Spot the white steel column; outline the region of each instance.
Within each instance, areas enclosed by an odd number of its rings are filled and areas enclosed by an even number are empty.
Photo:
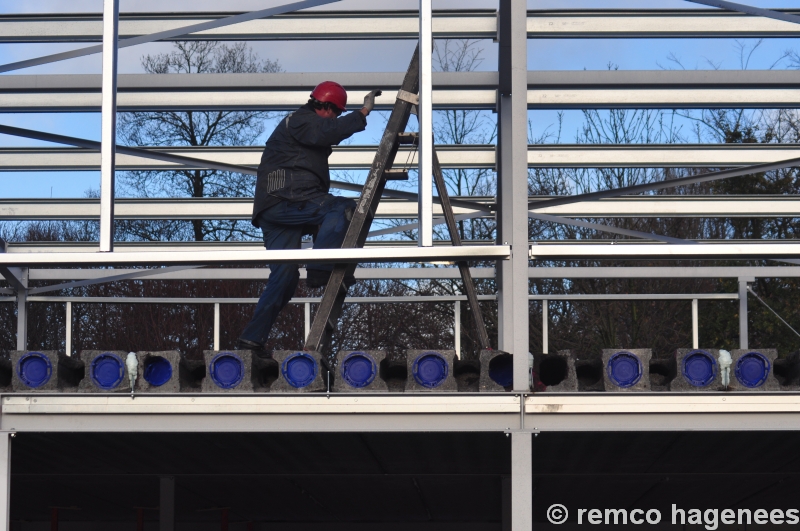
[[[10,463],[11,443],[12,433],[4,432],[0,434],[0,529],[7,531],[10,529]]]
[[[432,18],[432,0],[419,0],[419,92],[418,119],[419,123],[418,196],[419,235],[418,244],[423,247],[432,246],[433,209],[432,204],[432,174],[433,170],[432,159],[433,140],[432,117],[432,55],[433,51]]]
[[[311,322],[311,304],[307,302],[304,305],[304,329],[305,333],[304,338],[308,338],[310,332]]]
[[[533,496],[532,444],[533,434],[529,432],[516,432],[511,435],[511,531],[531,531],[533,527],[533,512],[532,508]]]
[[[17,344],[16,349],[22,351],[27,350],[27,303],[28,289],[17,289]]]
[[[159,531],[174,531],[175,527],[175,478],[171,476],[165,476],[160,478],[160,493],[159,516]]]
[[[72,352],[72,304],[71,300],[66,302],[65,317],[65,328],[66,332],[65,336],[65,350],[66,356],[71,356]]]
[[[103,23],[102,89],[101,164],[101,201],[100,224],[100,252],[113,252],[114,222],[116,116],[117,68],[117,53],[119,0],[104,0]]]
[[[214,303],[214,320],[213,329],[214,335],[213,346],[213,350],[221,350],[220,341],[220,303]]]
[[[693,349],[699,349],[699,316],[698,299],[692,299],[692,321]]]
[[[500,0],[499,34],[500,44],[500,87],[498,93],[499,146],[498,199],[499,206],[498,225],[499,244],[512,245],[512,259],[498,262],[498,286],[500,321],[500,348],[514,354],[514,391],[529,391],[528,361],[529,343],[528,322],[529,318],[528,279],[527,134],[527,65],[526,0]]]
[[[754,282],[755,278],[739,278],[739,323],[740,345],[740,349],[748,349],[749,347],[748,312],[747,293],[748,282]]]
[[[548,333],[549,325],[549,301],[545,299],[546,300],[542,300],[542,350],[543,354],[547,354],[549,351],[549,337]]]
[[[461,301],[456,301],[454,304],[454,329],[455,349],[457,358],[461,360],[461,341],[460,337],[461,333]]]

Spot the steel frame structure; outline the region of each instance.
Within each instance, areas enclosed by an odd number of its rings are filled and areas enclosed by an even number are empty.
[[[693,301],[693,322],[697,322],[697,299],[739,299],[742,348],[747,346],[747,288],[756,277],[800,277],[799,267],[531,267],[530,260],[599,259],[800,259],[800,245],[783,242],[708,242],[696,243],[528,242],[528,220],[531,211],[544,215],[585,217],[668,216],[672,217],[797,216],[795,197],[630,197],[563,201],[527,197],[527,168],[572,167],[736,167],[800,158],[796,146],[527,146],[528,109],[639,108],[796,108],[797,72],[527,72],[528,38],[634,38],[797,37],[797,11],[771,18],[717,10],[637,10],[527,11],[525,0],[499,0],[498,11],[431,12],[429,0],[421,0],[421,12],[366,12],[337,15],[337,24],[330,24],[331,12],[292,13],[225,26],[216,23],[231,14],[119,15],[118,0],[105,0],[105,16],[0,15],[0,42],[104,42],[104,76],[0,76],[3,112],[103,112],[103,149],[0,149],[0,171],[69,171],[102,169],[103,194],[100,200],[5,200],[0,203],[0,219],[101,219],[100,250],[73,245],[2,245],[0,272],[10,284],[0,302],[17,302],[19,349],[26,347],[26,304],[59,301],[70,305],[80,299],[41,296],[48,288],[29,288],[29,280],[91,283],[127,279],[266,279],[267,269],[203,269],[192,266],[273,261],[398,262],[470,259],[497,260],[497,269],[473,269],[473,278],[497,278],[500,349],[514,353],[514,393],[446,396],[375,395],[292,396],[197,396],[11,395],[0,396],[0,501],[0,526],[8,527],[10,437],[17,431],[244,431],[261,430],[284,431],[504,431],[512,437],[511,530],[530,531],[532,524],[532,435],[543,430],[796,430],[800,404],[795,394],[659,395],[528,395],[527,363],[529,306],[532,300],[551,301],[560,297],[528,294],[529,278],[647,278],[727,277],[739,280],[738,294],[636,295],[629,298],[683,298]],[[220,26],[181,38],[208,40],[379,39],[459,38],[496,39],[499,43],[498,73],[432,74],[429,65],[423,66],[420,113],[424,132],[430,125],[430,109],[486,109],[498,113],[498,146],[438,147],[443,166],[454,168],[495,168],[498,173],[498,190],[495,198],[458,198],[456,215],[497,217],[499,235],[493,245],[441,246],[427,238],[437,210],[425,181],[417,197],[382,203],[380,217],[423,217],[424,232],[419,248],[375,246],[342,250],[258,251],[249,246],[112,245],[113,219],[194,219],[199,213],[214,219],[245,219],[247,203],[239,200],[112,200],[115,169],[171,169],[176,164],[114,154],[113,131],[116,110],[254,109],[292,109],[323,74],[272,74],[216,76],[116,76],[116,40],[150,37],[197,23]],[[377,107],[392,105],[402,76],[396,73],[334,74],[357,91],[380,87],[386,92]],[[164,149],[167,153],[254,167],[259,150],[236,147],[204,150]],[[458,278],[456,268],[358,269],[358,278]],[[370,146],[337,149],[331,160],[335,168],[364,169],[370,161]],[[423,139],[421,163],[427,167],[427,140]],[[192,301],[217,305],[241,300]],[[701,3],[735,6],[732,2],[709,0]],[[88,266],[114,266],[113,270],[92,269]]]

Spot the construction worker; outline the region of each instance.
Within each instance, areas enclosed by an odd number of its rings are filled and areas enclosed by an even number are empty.
[[[334,145],[365,129],[367,116],[373,110],[375,98],[382,92],[374,89],[365,97],[363,106],[359,111],[340,116],[346,109],[347,93],[339,83],[324,81],[313,90],[307,103],[281,121],[268,139],[258,170],[252,221],[253,225],[262,229],[265,247],[269,250],[300,249],[302,235],[313,234],[315,248],[340,248],[356,206],[352,199],[331,195],[328,159]],[[239,338],[237,348],[262,351],[277,316],[293,296],[299,281],[298,263],[270,263],[270,278],[251,319]],[[310,287],[320,287],[326,285],[334,264],[309,264],[307,268],[307,282]],[[346,279],[346,286],[354,279]]]

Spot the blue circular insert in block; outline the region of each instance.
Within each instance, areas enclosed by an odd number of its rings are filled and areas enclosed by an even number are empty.
[[[28,352],[21,357],[17,364],[17,374],[21,381],[27,386],[33,388],[37,388],[45,384],[50,380],[52,373],[52,366],[49,358],[42,353],[38,352]]]
[[[502,387],[511,387],[513,384],[513,357],[508,354],[501,354],[494,357],[489,363],[489,378]]]
[[[116,388],[122,382],[125,372],[125,364],[119,356],[110,352],[106,352],[97,356],[92,360],[90,368],[91,378],[98,387],[108,390]]]
[[[281,368],[282,374],[285,380],[293,387],[298,388],[302,388],[311,384],[317,376],[318,368],[317,362],[310,354],[303,352],[295,352],[287,357],[284,361]]]
[[[735,375],[738,381],[746,387],[751,388],[759,387],[764,384],[768,376],[771,365],[768,359],[762,354],[758,352],[750,352],[740,357],[736,364]]]
[[[143,378],[152,386],[157,387],[165,384],[172,378],[173,370],[171,365],[168,360],[160,356],[152,356],[147,358],[144,364],[144,369]]]
[[[243,380],[245,369],[244,364],[241,358],[233,352],[223,352],[216,355],[209,364],[209,374],[213,382],[219,387],[225,389],[230,389],[235,387]]]
[[[447,360],[440,353],[433,351],[429,351],[421,354],[414,360],[412,367],[412,373],[417,383],[427,388],[435,388],[441,385],[447,378],[449,371]]]
[[[351,387],[358,388],[362,388],[371,384],[375,379],[377,372],[377,365],[372,357],[365,352],[360,351],[350,353],[343,359],[341,367],[341,373],[342,377]]]
[[[690,384],[696,387],[704,387],[709,385],[715,379],[717,372],[717,363],[713,355],[703,350],[693,350],[684,357],[681,369],[684,377]]]
[[[619,387],[624,388],[628,388],[637,384],[640,380],[643,374],[643,369],[641,361],[637,355],[627,351],[621,351],[612,355],[607,362],[607,373],[610,380]]]

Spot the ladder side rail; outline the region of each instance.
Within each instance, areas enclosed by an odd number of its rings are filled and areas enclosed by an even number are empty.
[[[394,106],[374,159],[372,166],[341,248],[363,247],[365,242],[385,185],[384,171],[392,167],[399,146],[398,134],[404,131],[410,117],[412,104],[404,100],[397,99]],[[327,346],[332,331],[341,315],[347,291],[343,283],[347,275],[353,273],[357,264],[337,264],[332,272],[303,348],[308,351],[320,351]],[[413,55],[402,85],[402,90],[414,94],[418,92],[419,82],[419,51],[418,46]]]
[[[486,350],[491,348],[490,342],[483,317],[480,310],[476,289],[466,261],[458,261],[457,263],[476,329],[481,349]],[[462,242],[458,230],[457,223],[455,219],[444,179],[443,172],[435,148],[432,153],[433,161],[433,175],[444,215],[453,246],[461,246]]]

